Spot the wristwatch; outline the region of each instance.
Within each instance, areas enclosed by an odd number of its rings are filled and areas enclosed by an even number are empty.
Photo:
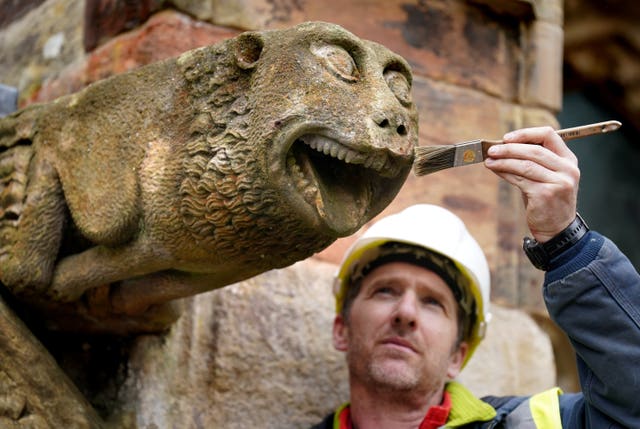
[[[576,212],[576,217],[572,223],[562,231],[545,243],[539,243],[534,239],[529,237],[525,237],[523,243],[523,250],[533,265],[537,268],[541,270],[547,271],[551,260],[580,240],[589,230],[588,226],[580,215]]]

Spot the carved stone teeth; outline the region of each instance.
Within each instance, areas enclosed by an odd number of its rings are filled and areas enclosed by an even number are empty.
[[[300,188],[304,188],[308,186],[309,186],[310,182],[303,176],[302,172],[298,169],[298,171],[296,174],[296,185]]]
[[[323,153],[326,155],[330,155],[331,147],[331,142],[327,141],[326,140],[323,146]]]
[[[346,163],[352,163],[352,162],[354,158],[357,154],[352,151],[347,151],[344,160]]]
[[[295,186],[299,189],[302,196],[309,204],[315,204],[318,197],[318,188],[310,183],[308,179],[304,174],[301,168],[297,163],[293,155],[289,154],[287,158],[287,165],[294,181]]]
[[[342,160],[347,163],[356,164],[360,164],[367,168],[371,168],[386,175],[393,175],[393,168],[387,155],[382,153],[367,154],[353,150],[329,138],[318,135],[305,135],[299,139],[311,148],[326,155]],[[392,170],[386,171],[387,167]]]
[[[287,165],[290,170],[295,174],[301,174],[300,166],[296,163],[294,156],[290,154],[287,158]]]
[[[301,140],[310,147],[326,155],[334,157],[340,160],[344,160],[347,162],[352,162],[353,160],[363,156],[356,152],[338,143],[331,139],[317,135],[311,136],[304,136]]]
[[[372,168],[377,171],[381,171],[384,166],[386,162],[386,161],[385,157],[381,156],[374,158],[371,168]]]

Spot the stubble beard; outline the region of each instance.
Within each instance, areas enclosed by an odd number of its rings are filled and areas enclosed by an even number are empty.
[[[406,356],[376,356],[363,350],[360,354],[357,350],[352,349],[347,354],[347,359],[351,374],[358,380],[376,391],[397,394],[410,392],[414,393],[418,390],[422,390],[426,387],[425,384],[431,384],[431,381],[425,379],[425,368],[418,366],[412,365]]]
[[[405,362],[398,361],[390,362],[385,362],[371,361],[367,366],[367,373],[370,380],[376,388],[392,392],[405,392],[415,390],[420,384],[420,378],[415,368],[411,367]]]

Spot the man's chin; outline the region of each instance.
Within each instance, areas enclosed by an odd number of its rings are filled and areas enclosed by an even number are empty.
[[[397,359],[387,359],[383,362],[375,362],[370,365],[369,374],[372,380],[379,386],[394,390],[409,390],[418,386],[420,379],[415,368],[411,367],[406,361]]]

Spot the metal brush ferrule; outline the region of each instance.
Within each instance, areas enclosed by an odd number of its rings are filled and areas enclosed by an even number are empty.
[[[482,149],[481,140],[473,142],[458,146],[456,149],[454,157],[454,165],[459,166],[481,162],[483,161],[483,153]]]

